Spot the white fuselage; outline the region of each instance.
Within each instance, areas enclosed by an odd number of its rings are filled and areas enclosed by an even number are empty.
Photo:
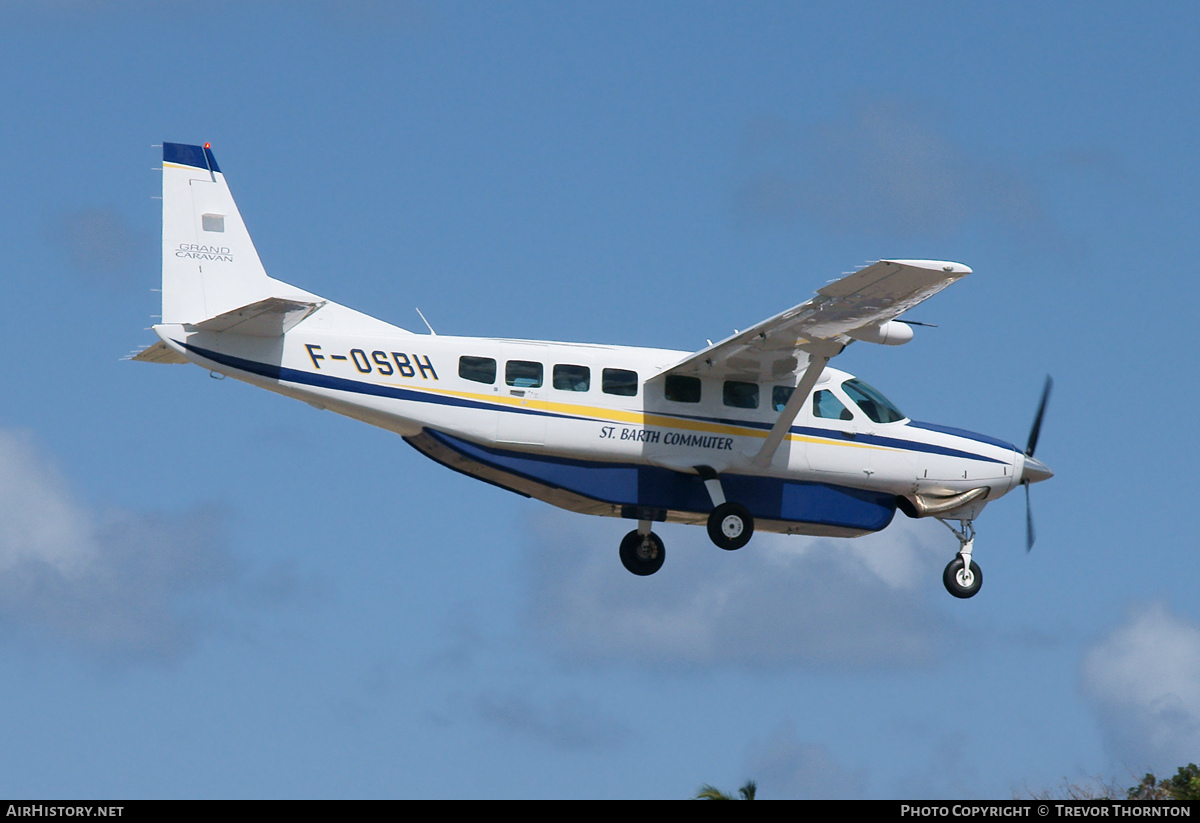
[[[321,331],[317,323],[304,322],[280,337],[257,337],[221,332],[194,332],[181,325],[155,327],[165,343],[205,367],[414,438],[429,430],[505,453],[599,465],[644,465],[690,474],[699,465],[726,474],[782,478],[906,497],[917,495],[941,497],[987,486],[986,501],[997,499],[1019,482],[1023,455],[1012,445],[970,433],[923,426],[908,420],[875,423],[841,386],[851,375],[827,367],[813,392],[831,392],[843,411],[839,417],[818,417],[815,402],[806,402],[768,466],[757,467],[751,463],[780,413],[772,398],[776,384],[759,384],[754,405],[744,396],[728,397],[722,379],[700,379],[699,398],[668,399],[662,378],[645,381],[688,356],[688,352],[614,346],[414,334],[382,323],[365,335]],[[499,480],[501,484],[569,508],[604,514],[621,514],[620,507],[587,508]],[[528,482],[546,481],[517,471]]]

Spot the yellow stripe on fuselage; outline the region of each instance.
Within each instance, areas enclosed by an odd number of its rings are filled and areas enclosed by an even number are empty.
[[[507,397],[431,387],[418,387],[411,384],[394,382],[385,384],[394,387],[506,406],[519,407],[557,413],[580,420],[591,420],[628,423],[633,425],[666,427],[712,434],[721,434],[765,439],[770,430],[720,423],[714,423],[651,413],[516,397]],[[789,433],[786,438],[793,442],[843,446],[853,448],[892,451],[904,451],[893,447]]]

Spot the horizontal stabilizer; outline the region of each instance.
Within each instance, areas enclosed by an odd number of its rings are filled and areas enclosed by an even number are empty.
[[[137,361],[170,364],[185,364],[189,362],[186,358],[160,340],[154,344],[143,349],[128,359]]]
[[[305,302],[276,297],[271,297],[233,310],[193,325],[193,329],[214,332],[225,332],[258,337],[272,337],[281,336],[323,306],[325,302]]]

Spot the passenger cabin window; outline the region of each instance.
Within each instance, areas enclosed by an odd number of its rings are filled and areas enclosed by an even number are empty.
[[[788,386],[774,386],[772,392],[772,407],[775,412],[783,412],[796,387]]]
[[[629,370],[605,368],[602,372],[602,392],[609,394],[623,396],[636,396],[639,382],[637,373]]]
[[[543,380],[543,365],[537,362],[512,360],[507,362],[505,375],[507,385],[520,388],[537,388],[542,386]]]
[[[696,377],[671,375],[666,377],[664,388],[665,398],[674,402],[693,403],[701,402],[701,380]]]
[[[759,400],[759,384],[739,381],[724,381],[723,398],[724,405],[731,407],[749,409],[757,409]]]
[[[576,365],[554,365],[553,370],[553,387],[560,390],[582,392],[588,391],[590,386],[590,368]]]
[[[876,423],[888,423],[895,422],[905,419],[904,414],[884,396],[880,392],[864,382],[855,378],[845,381],[841,387],[872,421]]]
[[[491,358],[462,356],[459,362],[459,376],[464,379],[487,384],[494,384],[496,379],[497,361]]]
[[[852,420],[852,414],[832,392],[827,390],[822,390],[814,393],[813,398],[813,416],[817,418],[845,420]]]

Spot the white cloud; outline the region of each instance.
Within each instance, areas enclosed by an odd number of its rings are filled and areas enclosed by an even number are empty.
[[[1085,655],[1082,666],[1083,688],[1096,707],[1107,742],[1120,762],[1136,772],[1148,767],[1169,775],[1176,767],[1195,760],[1200,747],[1200,626],[1173,614],[1161,603],[1133,610],[1124,624],[1094,646]]]
[[[172,660],[193,647],[201,633],[216,625],[209,600],[213,594],[248,594],[253,601],[268,597],[276,572],[257,582],[248,581],[244,571],[223,546],[218,512],[201,509],[180,515],[150,515],[127,512],[96,513],[74,499],[60,474],[24,434],[0,429],[0,637],[38,648],[69,646],[110,663],[134,660]]]
[[[41,563],[68,577],[79,574],[98,552],[94,536],[95,525],[70,500],[63,478],[35,451],[29,437],[0,430],[0,574],[9,572],[24,561]]]
[[[809,667],[847,669],[910,665],[929,660],[954,627],[932,609],[932,597],[943,596],[939,572],[954,550],[953,542],[933,540],[926,524],[907,521],[901,514],[887,531],[851,541],[757,534],[747,548],[726,554],[710,544],[702,528],[658,526],[667,548],[667,563],[654,577],[638,578],[625,571],[616,554],[620,536],[629,525],[547,510],[538,515],[530,544],[531,594],[526,617],[536,636],[565,658],[586,663],[630,662],[654,668],[725,665],[747,668]]]

